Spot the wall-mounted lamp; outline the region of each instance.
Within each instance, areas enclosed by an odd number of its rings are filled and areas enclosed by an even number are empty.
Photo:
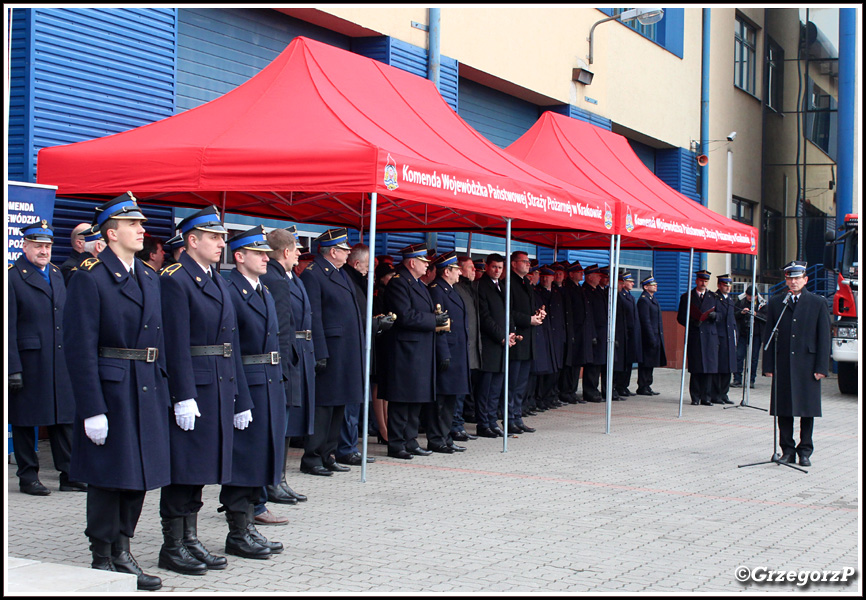
[[[593,64],[593,53],[594,31],[599,24],[613,20],[618,20],[622,22],[627,22],[636,19],[643,25],[651,25],[661,20],[664,16],[664,12],[662,8],[655,7],[653,8],[635,8],[624,11],[616,15],[597,21],[591,28],[588,40],[590,45],[588,59],[589,64]]]
[[[581,83],[585,85],[591,85],[594,74],[585,67],[573,68],[572,80]]]

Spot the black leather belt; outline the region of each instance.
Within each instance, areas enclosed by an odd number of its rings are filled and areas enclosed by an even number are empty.
[[[296,339],[300,339],[311,340],[312,338],[312,334],[311,330],[304,330],[302,331],[296,331],[295,333]]]
[[[99,347],[99,357],[124,359],[127,360],[142,360],[148,363],[152,363],[156,361],[159,353],[158,348],[154,347],[150,347],[143,349],[133,349],[119,348]]]
[[[276,365],[280,364],[280,354],[277,350],[266,354],[250,355],[242,355],[242,364],[267,364]]]
[[[232,347],[231,343],[225,343],[220,345],[200,346],[190,346],[190,356],[221,356],[227,358],[231,357],[232,353]]]

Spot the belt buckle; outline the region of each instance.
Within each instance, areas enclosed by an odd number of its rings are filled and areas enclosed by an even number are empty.
[[[274,351],[270,352],[270,364],[272,365],[276,365],[280,364],[280,353],[277,351]]]
[[[232,347],[231,343],[224,343],[223,346],[223,352],[222,356],[226,358],[227,358],[231,357],[232,353]]]
[[[147,363],[152,363],[156,361],[158,357],[158,348],[154,347],[147,347],[146,350],[146,359],[145,359]]]
[[[312,339],[311,330],[306,330],[302,332],[304,335],[303,339],[307,341],[309,341]]]

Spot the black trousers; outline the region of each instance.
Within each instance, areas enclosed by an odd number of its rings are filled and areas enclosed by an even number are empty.
[[[799,446],[795,444],[793,429],[794,425],[794,417],[777,416],[780,434],[780,446],[783,452],[791,454],[795,452],[802,457],[810,457],[814,449],[812,438],[814,423],[814,417],[800,417],[800,441]]]
[[[646,390],[650,389],[653,382],[653,367],[647,367],[639,366],[637,380],[638,390]]]
[[[617,390],[626,389],[629,387],[633,369],[632,363],[628,367],[621,371],[615,371],[613,379],[614,387]]]
[[[20,426],[12,425],[13,448],[18,467],[17,475],[21,484],[29,484],[38,479],[39,461],[36,449],[36,428],[32,426]],[[51,450],[55,468],[61,475],[62,480],[67,477],[70,465],[72,438],[72,424],[67,424],[47,425]]]
[[[160,501],[160,517],[167,519],[187,516],[198,513],[203,506],[202,499],[202,495],[203,485],[170,484],[161,488]]]
[[[423,405],[422,403],[411,403],[390,401],[388,407],[388,442],[389,450],[393,453],[403,450],[410,451],[420,447],[417,440],[420,417]]]
[[[121,534],[130,538],[134,537],[135,529],[141,513],[146,491],[100,488],[90,484],[87,489],[86,510],[87,525],[85,531],[86,536],[107,543],[116,542]]]
[[[255,505],[259,499],[263,487],[251,487],[243,486],[223,485],[220,491],[219,498],[221,506],[219,512],[246,512],[250,505]]]
[[[710,402],[711,382],[715,374],[697,373],[690,373],[689,391],[692,402]]]
[[[423,404],[422,409],[426,425],[426,436],[428,449],[453,445],[453,441],[450,435],[457,395],[436,395],[435,402]]]
[[[331,455],[336,452],[339,441],[340,430],[344,419],[345,405],[339,406],[315,406],[313,434],[305,437],[304,444],[304,453],[300,462],[303,467],[310,468],[332,462]]]
[[[599,383],[602,367],[602,365],[587,364],[583,366],[583,396],[584,400],[591,401],[599,399],[602,395],[599,390]]]
[[[563,399],[568,398],[573,398],[577,390],[579,380],[580,366],[572,366],[564,365],[559,373],[558,382],[559,397]]]
[[[556,395],[556,383],[560,373],[551,373],[547,374],[536,374],[536,407],[542,407],[547,408],[551,407]]]
[[[718,373],[711,375],[710,392],[710,400],[715,403],[720,403],[724,400],[728,399],[728,393],[730,389],[731,377],[731,373]]]

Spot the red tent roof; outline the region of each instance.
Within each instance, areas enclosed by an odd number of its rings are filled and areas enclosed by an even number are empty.
[[[379,62],[299,36],[258,75],[227,94],[194,109],[136,129],[98,139],[40,150],[37,182],[58,185],[58,195],[108,199],[131,189],[144,202],[190,206],[223,205],[227,211],[306,222],[366,228],[369,222],[369,192],[379,193],[378,229],[388,230],[484,230],[489,227],[501,228],[503,217],[512,217],[514,225],[600,232],[611,235],[601,215],[605,198],[576,184],[564,183],[504,152],[466,124],[443,100],[431,82]]]
[[[717,214],[673,189],[663,182],[643,164],[624,137],[584,122],[548,111],[544,113],[532,128],[506,149],[509,153],[564,181],[578,182],[601,195],[616,198],[615,231],[622,234],[622,248],[689,249],[735,253],[756,254],[758,233],[755,228]],[[558,247],[609,247],[609,237],[606,243],[594,244],[589,239],[537,231],[522,231],[515,228],[514,236],[527,241]]]

